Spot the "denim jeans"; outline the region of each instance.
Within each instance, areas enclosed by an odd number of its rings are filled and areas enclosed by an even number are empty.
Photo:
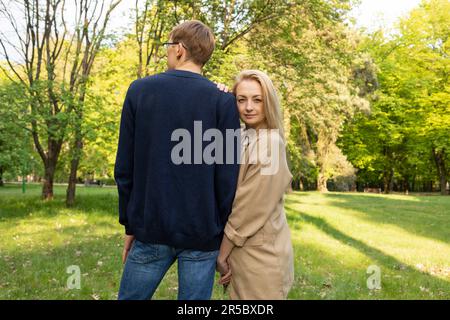
[[[129,253],[126,261],[121,281],[118,297],[119,300],[140,300],[151,299],[158,286],[166,273],[173,263],[178,259],[178,300],[208,300],[211,298],[214,282],[216,265],[216,261],[219,251],[202,251],[179,249],[164,245],[158,244],[148,244],[135,240]]]

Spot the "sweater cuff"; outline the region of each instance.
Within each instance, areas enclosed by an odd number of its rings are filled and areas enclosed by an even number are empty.
[[[228,222],[225,227],[225,228],[224,232],[231,242],[232,242],[238,247],[242,247],[246,241],[248,239],[245,237],[243,237],[239,235],[235,229],[234,230]]]
[[[134,234],[128,225],[125,225],[125,234],[128,235],[134,235]]]

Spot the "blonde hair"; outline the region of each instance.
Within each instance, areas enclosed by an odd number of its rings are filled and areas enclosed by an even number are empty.
[[[276,90],[272,82],[266,73],[258,70],[245,70],[241,72],[236,77],[232,92],[236,95],[236,91],[238,86],[242,81],[247,80],[252,80],[257,81],[260,85],[262,89],[263,100],[264,104],[264,110],[267,124],[269,129],[278,129],[279,133],[283,140],[285,140],[284,134],[283,123],[281,114],[280,101],[276,92]]]

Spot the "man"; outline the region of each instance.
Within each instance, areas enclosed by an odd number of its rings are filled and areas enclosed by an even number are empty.
[[[233,142],[233,164],[225,161],[227,155],[223,155],[223,162],[206,163],[202,159],[204,147],[212,142],[196,141],[204,135],[198,132],[199,124],[202,130],[218,129],[224,138],[223,153],[229,152],[225,142],[227,128],[239,132],[240,123],[234,95],[220,91],[215,84],[201,75],[203,67],[213,53],[214,47],[214,38],[210,29],[199,21],[187,21],[174,28],[170,34],[170,40],[166,43],[168,68],[166,72],[134,81],[129,87],[122,110],[119,141],[114,174],[119,194],[119,222],[125,226],[126,235],[123,255],[124,269],[119,291],[119,299],[148,299],[152,297],[160,282],[171,265],[178,259],[178,299],[211,299],[217,258],[225,224],[230,213],[236,189],[238,173],[238,135]],[[174,161],[174,148],[180,143],[175,132],[181,129],[190,135],[190,141],[185,137],[190,150],[184,149],[180,155],[185,162]]]

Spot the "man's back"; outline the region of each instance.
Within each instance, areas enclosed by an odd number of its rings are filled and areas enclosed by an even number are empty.
[[[238,153],[234,145],[234,164],[205,164],[202,156],[204,148],[212,142],[202,140],[203,132],[209,129],[219,129],[223,137],[224,163],[226,146],[225,129],[239,130],[239,119],[234,96],[222,92],[211,82],[199,74],[193,72],[178,70],[171,70],[164,73],[135,81],[129,88],[123,109],[118,150],[115,169],[115,176],[119,191],[119,200],[120,222],[126,226],[127,233],[135,235],[136,239],[147,243],[164,244],[174,247],[207,251],[219,249],[223,234],[223,229],[230,212],[236,186],[239,167],[237,159]],[[178,165],[172,156],[172,150],[181,142],[171,136],[179,129],[190,134],[190,141],[185,141],[190,148],[182,151],[180,157],[191,160]]]

